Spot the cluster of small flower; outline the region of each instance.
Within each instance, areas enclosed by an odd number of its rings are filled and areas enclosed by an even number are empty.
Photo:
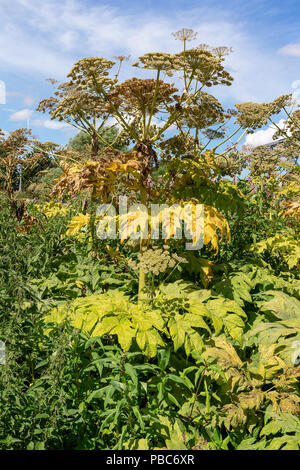
[[[142,252],[138,254],[138,262],[130,260],[128,264],[132,269],[137,270],[141,267],[146,273],[150,272],[156,275],[163,273],[170,268],[175,268],[177,264],[181,263],[185,263],[188,261],[186,259],[177,255],[176,253],[170,254],[169,247],[170,246],[164,245],[163,248],[156,247],[150,248],[145,248]]]

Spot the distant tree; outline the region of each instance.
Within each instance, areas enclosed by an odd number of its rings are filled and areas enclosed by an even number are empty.
[[[59,166],[53,166],[39,172],[33,179],[28,187],[26,187],[26,194],[31,198],[35,198],[39,200],[39,201],[43,201],[48,200],[55,185],[60,176],[62,175],[63,171]]]
[[[41,175],[49,170],[58,168],[55,159],[53,158],[53,154],[57,149],[58,145],[52,142],[46,142],[42,144],[38,143],[36,147],[33,147],[29,155],[30,155],[32,160],[30,165],[25,166],[22,171],[22,189],[25,190],[31,185],[39,180]]]
[[[98,130],[103,139],[110,144],[115,148],[123,152],[127,152],[127,147],[126,142],[122,141],[119,137],[119,133],[117,128],[112,126],[112,127],[105,126]],[[69,144],[70,147],[79,152],[88,152],[92,144],[92,139],[90,135],[84,131],[80,131],[74,138],[70,139]],[[104,143],[100,141],[98,144],[98,150],[105,147]]]

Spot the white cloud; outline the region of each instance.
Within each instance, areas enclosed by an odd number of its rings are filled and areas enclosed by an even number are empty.
[[[289,69],[283,66],[283,57],[261,48],[261,38],[248,36],[246,25],[233,20],[221,9],[217,10],[209,6],[192,10],[172,11],[172,15],[144,13],[129,13],[114,6],[112,1],[107,0],[107,4],[97,2],[96,6],[77,0],[16,0],[12,2],[0,2],[0,15],[3,27],[0,32],[0,60],[2,64],[48,77],[63,79],[75,60],[83,56],[100,55],[110,57],[121,54],[132,56],[132,62],[138,55],[155,50],[174,52],[181,46],[170,34],[184,26],[199,31],[198,40],[190,45],[196,45],[200,42],[206,42],[214,46],[221,45],[233,46],[234,53],[225,60],[235,79],[233,86],[220,88],[217,93],[220,98],[230,101],[271,100],[278,95],[288,91],[291,82]],[[122,78],[128,78],[126,65]],[[134,73],[138,75],[139,71],[135,69]]]
[[[264,130],[259,130],[252,134],[248,134],[246,137],[245,141],[245,145],[249,146],[254,147],[261,145],[267,144],[273,141],[273,136],[276,131],[277,130],[275,126],[271,125],[266,129]],[[277,124],[277,125],[280,129],[284,128],[285,123],[285,119],[281,119]]]
[[[51,120],[34,120],[31,122],[32,126],[40,127],[44,127],[48,129],[56,130],[60,130],[65,129],[71,127],[73,127],[64,122],[55,121]]]
[[[18,122],[30,120],[29,119],[33,111],[29,109],[22,109],[24,110],[17,111],[10,115],[9,120],[12,121]]]
[[[45,127],[49,129],[57,130],[64,129],[71,126],[68,125],[68,124],[60,122],[50,120],[46,120],[44,124]]]
[[[300,43],[295,43],[293,44],[289,44],[285,46],[278,50],[279,53],[284,55],[296,57],[300,58]]]

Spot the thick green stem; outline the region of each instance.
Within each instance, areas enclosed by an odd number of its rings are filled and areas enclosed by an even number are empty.
[[[140,267],[139,272],[139,282],[138,295],[138,299],[139,303],[143,298],[144,296],[144,291],[143,291],[145,287],[146,283],[146,274],[142,267]]]
[[[88,230],[91,237],[90,246],[92,252],[95,248],[96,244],[96,224],[95,226],[96,218],[96,210],[95,212],[96,206],[95,208],[96,200],[96,189],[94,186],[92,191],[91,198],[91,216],[90,218]]]
[[[205,411],[207,415],[210,411],[210,395],[207,382],[207,380],[205,377],[204,381],[205,393],[206,397],[205,404]]]
[[[138,298],[138,302],[141,302],[144,297],[144,289],[146,285],[146,273],[142,267],[140,265],[139,270],[139,277]],[[141,193],[140,198],[140,202],[146,206],[147,202],[147,196],[146,189],[142,186],[140,193]],[[140,253],[142,253],[143,244],[143,240],[141,238],[140,245]]]

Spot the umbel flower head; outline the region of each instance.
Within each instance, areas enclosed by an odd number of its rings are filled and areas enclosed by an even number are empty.
[[[175,173],[178,173],[178,160],[183,158],[187,155],[193,155],[194,148],[195,144],[195,140],[193,136],[188,132],[181,132],[178,134],[176,134],[160,143],[160,149],[161,153],[160,155],[162,159],[167,160],[173,159],[175,168]]]
[[[185,41],[191,41],[197,38],[198,33],[193,30],[194,29],[183,28],[174,33],[172,33],[176,40]]]
[[[218,121],[220,123],[224,121],[225,113],[222,106],[216,98],[209,94],[205,92],[200,92],[191,105],[184,108],[183,113],[182,119],[188,127],[193,128],[203,129],[214,124]]]
[[[263,103],[245,102],[246,103],[236,104],[236,107],[238,111],[236,121],[244,128],[252,129],[253,130],[267,124],[269,115],[270,115],[269,107],[267,103]]]
[[[230,54],[233,50],[231,47],[221,46],[214,48],[210,46],[205,43],[202,43],[198,45],[196,49],[204,51],[207,51],[211,53],[219,58],[222,58]]]
[[[274,100],[273,102],[267,103],[261,103],[247,102],[235,105],[238,111],[237,115],[236,120],[242,127],[249,129],[249,132],[253,132],[254,129],[259,128],[267,124],[270,117],[274,114],[279,114],[283,108],[290,105],[292,97],[292,95],[282,95]]]
[[[163,273],[169,269],[175,268],[176,264],[183,263],[187,263],[186,259],[177,255],[176,253],[170,254],[168,245],[164,245],[163,248],[154,247],[149,249],[145,248],[144,251],[138,254],[138,263],[134,261],[130,260],[128,264],[132,269],[136,270],[141,268],[147,273],[151,273],[155,275],[160,275],[158,274]]]
[[[264,146],[258,146],[253,149],[249,156],[250,164],[250,170],[251,176],[260,176],[273,174],[273,173],[277,166],[280,160],[280,158],[278,154],[270,149]]]
[[[99,118],[106,110],[106,103],[102,98],[82,90],[82,86],[77,86],[70,82],[65,82],[59,86],[55,93],[55,96],[41,101],[36,110],[43,112],[49,112],[52,119],[57,119],[60,121],[64,120],[68,122],[72,120],[77,122],[83,114],[87,119],[92,114]]]
[[[178,59],[179,67],[180,69],[184,69],[189,76],[197,80],[204,85],[209,87],[213,85],[223,84],[228,86],[232,84],[233,79],[229,73],[224,68],[222,64],[223,58],[215,56],[211,51],[197,48],[182,51],[174,56]]]
[[[150,113],[153,103],[153,95],[156,89],[156,102],[154,112],[156,113],[159,109],[161,105],[165,106],[177,99],[175,94],[178,90],[172,85],[159,80],[158,87],[155,79],[144,79],[132,78],[114,87],[114,89],[109,96],[109,100],[113,103],[114,106],[126,112],[133,112]]]
[[[210,51],[216,56],[220,58],[222,58],[230,54],[233,50],[231,47],[221,46],[218,47],[210,49],[212,50]],[[199,46],[198,47],[199,49]]]
[[[126,56],[119,55],[121,56],[113,56],[114,59],[120,62],[128,61],[130,57],[130,55]]]
[[[37,108],[38,111],[50,113],[51,119],[55,119],[78,123],[83,117],[88,119],[92,116],[98,118],[102,116],[106,111],[106,102],[104,97],[105,93],[108,93],[117,81],[108,77],[109,70],[115,63],[102,58],[89,57],[78,61],[73,67],[68,75],[72,79],[57,86],[54,96],[40,102]],[[56,85],[56,81],[51,80],[52,84]]]
[[[87,57],[75,63],[68,75],[70,80],[59,85],[54,93],[54,97],[41,101],[37,108],[38,111],[49,112],[52,119],[65,120],[69,122],[73,121],[78,122],[83,116],[89,118],[91,114],[96,117],[100,117],[105,111],[105,100],[103,96],[110,91],[116,82],[116,80],[109,77],[109,71],[116,63],[101,57]],[[57,85],[55,80],[49,79],[50,83]]]
[[[166,53],[158,52],[152,52],[142,55],[144,56],[139,57],[139,61],[132,64],[133,66],[141,68],[148,69],[161,70],[166,72],[170,76],[172,75],[172,71],[177,69],[180,67],[180,63],[174,55]]]
[[[78,84],[84,81],[88,78],[97,78],[109,75],[109,71],[116,63],[102,57],[87,57],[76,62],[67,76],[71,79]]]
[[[227,154],[217,156],[214,158],[215,170],[217,170],[220,175],[233,177],[236,175],[240,174],[242,170],[246,167],[247,160],[247,156],[237,151],[233,151]]]

